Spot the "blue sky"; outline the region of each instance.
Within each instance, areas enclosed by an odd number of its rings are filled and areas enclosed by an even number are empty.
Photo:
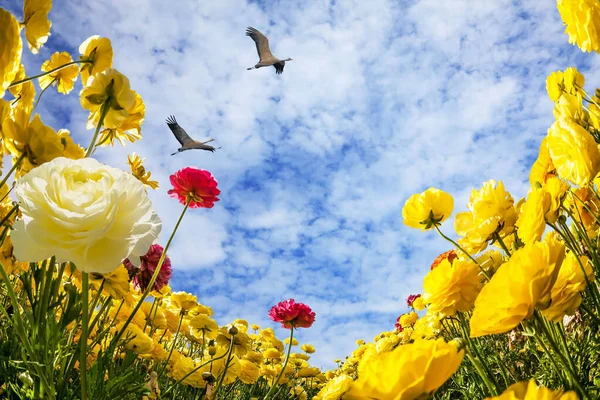
[[[465,209],[470,191],[489,179],[502,180],[516,199],[526,195],[528,171],[552,119],[552,105],[545,93],[545,77],[552,71],[576,65],[592,85],[599,80],[597,55],[584,54],[568,43],[555,3],[550,1],[382,0],[256,1],[237,0],[168,2],[133,0],[89,1],[53,0],[51,37],[38,56],[24,52],[28,74],[35,74],[44,60],[57,50],[77,53],[78,45],[94,33],[111,39],[114,49],[114,67],[129,77],[132,88],[140,93],[147,107],[142,141],[124,148],[118,145],[95,152],[99,160],[126,169],[126,155],[134,150],[147,159],[146,165],[161,184],[150,196],[164,223],[161,244],[167,240],[182,207],[167,195],[169,175],[188,164],[209,170],[218,178],[222,200],[209,210],[189,210],[169,253],[174,266],[173,289],[194,292],[202,303],[212,306],[221,325],[239,317],[286,334],[267,318],[268,309],[277,302],[292,297],[311,306],[318,316],[313,327],[298,333],[298,340],[316,345],[313,364],[331,368],[333,359],[350,354],[358,338],[370,340],[381,331],[393,329],[396,316],[406,311],[405,298],[418,291],[433,258],[450,247],[434,234],[414,231],[402,224],[401,209],[407,197],[434,185],[454,195],[456,212]],[[93,132],[85,129],[86,114],[75,95],[64,97],[49,89],[38,108],[45,123],[70,130],[80,143],[87,146]],[[278,77],[273,68],[245,71],[258,60],[253,41],[244,35],[246,26],[254,26],[269,37],[274,55],[293,58]],[[187,152],[171,157],[178,145],[163,120],[172,113],[194,138],[215,137],[218,152]],[[21,1],[1,1],[20,17]],[[452,233],[452,221],[443,230]]]

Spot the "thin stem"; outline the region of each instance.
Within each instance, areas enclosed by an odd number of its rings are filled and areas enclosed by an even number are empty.
[[[89,288],[89,279],[87,272],[82,271],[82,317],[80,343],[80,360],[81,400],[87,400],[88,396],[86,374],[87,376],[87,344],[89,316],[88,302]]]
[[[78,61],[73,61],[60,66],[55,68],[51,70],[31,77],[28,77],[19,81],[11,83],[8,88],[10,88],[21,84],[30,81],[44,76],[58,71],[66,67],[74,64],[83,63],[90,63],[93,61],[89,60],[76,60]]]
[[[36,108],[40,101],[42,96],[46,90],[54,84],[58,79],[56,76],[50,84],[49,84],[44,88],[43,88],[38,97],[32,109],[31,114],[33,114],[33,112]]]
[[[165,364],[165,365],[158,374],[157,380],[158,380],[166,368],[171,357],[177,341],[179,333],[182,323],[184,317],[184,313],[182,309],[181,314],[179,321],[177,330],[167,358]]]
[[[27,152],[23,152],[8,172],[0,182],[0,188],[4,185],[13,172],[17,169],[25,157]]]
[[[456,242],[444,234],[442,232],[437,224],[433,224],[438,233],[445,239],[451,243],[462,252],[472,261],[479,267],[481,271],[487,279],[489,282],[490,278],[487,273],[471,255],[466,251]]]
[[[494,235],[496,240],[509,257],[511,256],[511,254],[509,250],[503,241],[498,232],[495,232]]]
[[[228,353],[224,353],[224,354],[218,357],[214,358],[212,358],[206,362],[201,364],[197,367],[192,370],[182,378],[177,381],[171,385],[169,387],[163,394],[162,392],[162,397],[166,399],[165,395],[175,388],[178,384],[182,382],[188,377],[201,368],[207,365],[228,355]]]
[[[100,111],[100,116],[95,132],[93,136],[90,144],[86,152],[85,157],[89,157],[92,153],[95,146],[96,141],[104,120],[109,110],[110,106],[110,97],[105,100],[105,101],[102,105]]]
[[[231,358],[231,354],[233,350],[235,339],[235,334],[231,334],[231,340],[227,354],[226,362],[225,365],[224,370],[221,375],[219,380],[215,388],[214,394],[214,398],[218,400],[217,394],[221,387],[225,377]]]
[[[187,210],[192,199],[191,197],[188,197],[186,204],[170,236],[158,262],[157,266],[154,272],[148,285],[120,331],[113,339],[116,344],[120,339],[125,331],[128,325],[134,317],[143,302],[150,293],[159,274],[165,259],[168,250],[182,220]]]
[[[293,324],[290,329],[290,337],[289,342],[288,349],[284,363],[281,370],[273,384],[267,394],[263,400],[267,400],[270,396],[274,390],[276,386],[284,372],[288,362],[291,351],[293,339],[294,328]]]

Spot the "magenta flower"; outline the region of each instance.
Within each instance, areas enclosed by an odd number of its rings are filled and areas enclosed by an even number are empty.
[[[408,306],[408,307],[412,307],[414,302],[417,298],[421,297],[421,294],[414,295],[410,294],[412,295],[409,295],[406,301]]]
[[[217,187],[218,183],[211,173],[205,170],[199,169],[195,167],[187,167],[178,171],[170,176],[170,181],[173,186],[167,193],[172,197],[178,199],[180,203],[185,205],[189,198],[190,200],[189,208],[212,208],[215,202],[219,201],[218,195],[221,193]]]
[[[284,328],[290,329],[291,328],[309,328],[315,322],[315,314],[308,305],[301,303],[296,303],[293,298],[280,302],[269,310],[269,317],[275,322],[280,322]]]
[[[129,259],[126,259],[122,262],[127,269],[135,287],[139,288],[140,290],[145,291],[150,282],[151,278],[155,271],[160,258],[164,251],[163,247],[157,244],[153,244],[145,255],[140,257],[141,263],[140,269],[134,266]],[[169,257],[165,254],[165,258],[152,289],[158,291],[168,284],[172,275],[171,263]]]

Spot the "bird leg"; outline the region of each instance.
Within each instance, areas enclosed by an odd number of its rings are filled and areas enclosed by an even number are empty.
[[[170,155],[172,156],[179,153],[179,151],[175,152]]]
[[[203,142],[201,142],[202,144],[206,144],[215,140],[216,139],[212,138],[210,140]]]
[[[252,70],[257,68],[255,67],[251,67],[247,68],[247,70]]]

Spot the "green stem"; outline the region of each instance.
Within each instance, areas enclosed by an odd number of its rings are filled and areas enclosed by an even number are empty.
[[[235,339],[235,334],[231,334],[231,339],[228,351],[225,365],[224,370],[221,375],[219,380],[215,388],[214,394],[214,398],[218,400],[217,394],[221,387],[225,377],[231,358],[231,354],[233,350]]]
[[[51,70],[31,77],[28,77],[22,80],[15,82],[11,83],[8,88],[10,88],[21,84],[30,81],[44,76],[58,71],[66,67],[74,64],[83,63],[89,63],[93,61],[87,60],[76,60],[78,61],[73,61],[60,66],[55,68]]]
[[[165,365],[158,374],[157,379],[159,379],[166,368],[171,357],[177,341],[182,322],[184,317],[184,314],[183,309],[180,313],[181,315],[179,321],[178,327],[169,352],[168,356],[166,360]]]
[[[31,114],[33,114],[33,112],[36,108],[40,101],[42,96],[48,88],[54,84],[58,79],[59,78],[54,78],[53,81],[44,88],[43,88],[38,97],[32,109]]]
[[[466,251],[456,242],[444,234],[442,232],[437,224],[433,224],[438,233],[446,240],[451,243],[462,252],[472,261],[479,267],[481,271],[487,279],[489,282],[490,278],[487,273],[471,255]]]
[[[89,157],[92,153],[95,146],[96,141],[104,120],[110,108],[110,102],[111,100],[109,96],[102,105],[100,111],[100,117],[96,129],[89,146],[86,152],[85,157]]]
[[[186,204],[170,236],[158,262],[157,266],[146,289],[145,290],[120,331],[113,339],[114,343],[117,343],[120,339],[125,331],[128,325],[134,317],[143,302],[150,293],[159,274],[165,259],[168,250],[182,220],[187,210],[192,199],[188,197]]]
[[[8,172],[0,182],[0,188],[4,185],[13,172],[17,169],[25,157],[27,152],[23,152]]]
[[[87,400],[88,396],[86,374],[87,376],[87,344],[89,316],[88,302],[89,288],[89,279],[87,272],[82,271],[82,315],[80,343],[80,361],[81,399],[83,400]]]
[[[263,400],[267,400],[270,396],[274,390],[284,372],[288,362],[291,351],[293,339],[294,328],[293,324],[290,329],[290,337],[289,342],[288,349],[284,363],[281,370],[273,384],[267,394]]]
[[[511,256],[511,254],[509,250],[503,241],[498,232],[495,232],[494,235],[496,240],[509,257]]]

